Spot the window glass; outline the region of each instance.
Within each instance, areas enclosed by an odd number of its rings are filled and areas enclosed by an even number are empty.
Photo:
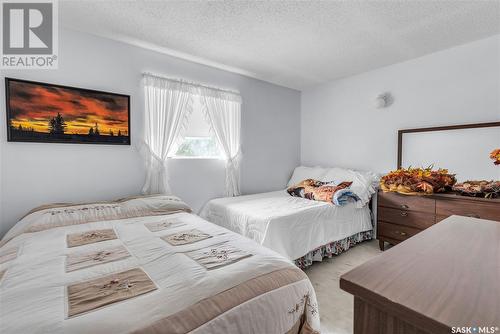
[[[193,106],[193,111],[188,120],[188,123],[184,138],[183,137],[178,149],[172,157],[184,157],[188,158],[192,157],[205,158],[222,158],[223,156],[219,148],[217,141],[210,135],[210,126],[203,113],[201,107],[201,103],[199,97],[194,97]]]

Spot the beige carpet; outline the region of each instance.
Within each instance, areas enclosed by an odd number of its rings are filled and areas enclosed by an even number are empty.
[[[342,274],[363,263],[381,253],[379,249],[377,240],[373,240],[368,242],[364,242],[339,255],[331,259],[327,259],[322,262],[316,262],[305,271],[314,286],[319,304],[322,334],[352,334],[353,330],[353,296],[344,291],[339,288],[339,278]]]

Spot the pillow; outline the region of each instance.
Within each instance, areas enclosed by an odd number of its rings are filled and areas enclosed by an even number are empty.
[[[321,201],[336,204],[334,205],[340,206],[352,202],[358,201],[359,197],[350,190],[349,188],[353,182],[342,182],[338,184],[320,181],[312,179],[306,179],[296,185],[290,187],[286,190],[291,196],[305,198],[310,200]]]
[[[0,243],[0,246],[16,236],[24,233],[37,232],[57,227],[88,223],[93,222],[146,216],[163,215],[182,211],[187,212],[191,212],[190,207],[175,196],[159,195],[147,195],[122,199],[111,202],[99,202],[84,204],[55,204],[42,206],[31,211],[16,224],[4,237]]]
[[[299,183],[300,182],[307,179],[315,179],[320,180],[321,178],[325,173],[328,169],[320,167],[314,167],[298,166],[300,167],[296,167],[294,171],[292,176],[287,184],[287,187],[289,187]]]
[[[349,189],[358,196],[360,200],[356,202],[358,207],[361,207],[365,205],[370,201],[371,197],[376,191],[376,186],[380,177],[376,174],[368,171],[359,171],[334,167],[327,170],[320,178],[321,181],[338,183],[351,180],[352,184]]]

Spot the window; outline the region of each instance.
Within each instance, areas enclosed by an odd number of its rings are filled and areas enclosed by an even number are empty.
[[[188,125],[184,136],[175,154],[171,154],[173,158],[201,158],[222,159],[223,155],[215,138],[210,133],[210,126],[203,113],[200,98],[196,95],[193,99],[193,111],[188,121]]]

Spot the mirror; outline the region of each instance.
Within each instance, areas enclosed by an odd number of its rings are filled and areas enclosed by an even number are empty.
[[[492,150],[500,148],[500,121],[499,122],[485,123],[449,126],[398,130],[398,167],[427,167],[434,164],[434,168],[446,168],[451,173],[455,174],[458,182],[469,180],[500,180],[500,165],[495,165],[490,157]]]

